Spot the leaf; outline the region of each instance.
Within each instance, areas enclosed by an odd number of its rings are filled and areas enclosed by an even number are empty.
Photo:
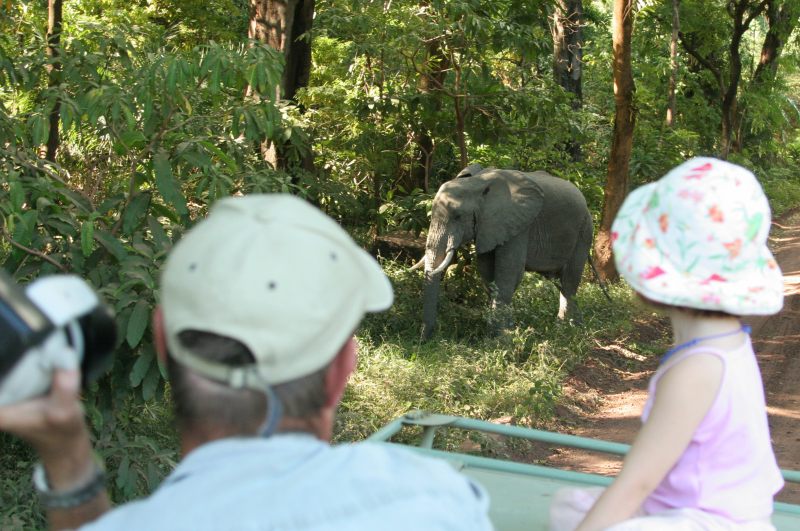
[[[10,184],[10,195],[13,212],[17,213],[21,213],[25,200],[25,195],[23,187],[19,180],[13,180]]]
[[[34,144],[39,145],[46,143],[47,141],[49,130],[49,123],[43,116],[36,114],[28,120],[28,126],[32,136],[32,140]]]
[[[151,349],[146,349],[137,359],[132,368],[129,378],[131,386],[135,388],[141,384],[154,360],[155,357]]]
[[[126,102],[122,102],[121,108],[125,117],[126,125],[127,123],[128,130],[135,130],[138,132],[136,129],[137,125],[136,120],[131,110]]]
[[[231,124],[233,138],[238,138],[240,135],[240,111],[237,107],[233,112],[232,117],[232,126]]]
[[[121,461],[118,467],[117,466],[116,486],[121,489],[125,488],[128,485],[130,468],[130,459],[128,456],[124,456]]]
[[[95,211],[88,199],[80,193],[68,188],[58,187],[57,192],[65,197],[72,203],[79,208],[88,213]]]
[[[126,149],[124,150],[140,148],[144,146],[146,142],[146,138],[142,132],[138,130],[124,130],[119,136],[119,140],[122,146]]]
[[[156,365],[157,364],[152,364],[142,384],[142,396],[145,401],[151,400],[155,395],[161,376],[160,372]]]
[[[163,227],[153,215],[147,215],[147,223],[152,237],[157,246],[163,249],[170,247],[172,242]]]
[[[20,216],[20,220],[16,225],[13,232],[13,238],[16,242],[27,246],[31,244],[35,230],[38,215],[38,211],[34,210],[29,210]]]
[[[94,229],[94,238],[119,261],[124,260],[127,255],[127,252],[124,246],[117,238],[107,231],[100,229]]]
[[[133,231],[141,224],[147,212],[151,195],[147,192],[143,192],[135,195],[126,207],[122,217],[123,223],[123,232],[127,235],[132,235]]]
[[[94,249],[93,241],[94,235],[94,226],[93,222],[88,220],[81,223],[81,249],[84,256],[87,257],[91,254]]]
[[[167,152],[162,148],[157,151],[153,156],[153,165],[155,174],[156,186],[167,204],[171,205],[181,217],[188,214],[186,201],[173,175],[170,161]]]
[[[133,348],[137,346],[141,340],[147,327],[150,313],[147,301],[143,300],[139,300],[136,304],[127,325],[126,340],[129,346]]]
[[[174,61],[170,61],[167,67],[166,81],[166,87],[169,94],[175,94],[176,90],[176,65]]]
[[[224,152],[218,147],[212,143],[208,141],[200,141],[199,144],[206,148],[206,150],[215,155],[224,163],[231,172],[235,172],[239,171],[239,168],[234,158],[233,158]]]
[[[74,110],[73,106],[63,101],[60,110],[60,116],[63,130],[68,131],[72,124],[74,120]]]
[[[205,153],[201,151],[185,151],[181,156],[181,158],[194,167],[200,169],[204,169],[211,165],[211,160],[209,156]]]

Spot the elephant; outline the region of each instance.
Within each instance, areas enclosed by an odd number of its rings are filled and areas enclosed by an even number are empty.
[[[427,340],[432,335],[436,319],[439,286],[443,271],[450,265],[456,249],[468,242],[475,241],[478,271],[489,293],[493,311],[510,303],[525,271],[534,271],[558,282],[560,294],[558,318],[580,316],[574,299],[589,253],[593,237],[592,217],[582,193],[570,182],[541,171],[527,172],[505,169],[484,168],[472,163],[459,173],[456,178],[442,184],[434,198],[424,258],[414,267],[424,264],[425,280],[422,338]]]

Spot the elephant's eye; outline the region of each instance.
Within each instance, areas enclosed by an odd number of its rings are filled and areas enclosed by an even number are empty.
[[[455,220],[459,220],[461,217],[461,215],[457,213],[453,214],[453,219]]]

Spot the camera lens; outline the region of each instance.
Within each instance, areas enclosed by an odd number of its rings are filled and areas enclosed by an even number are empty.
[[[83,316],[78,320],[84,341],[84,350],[81,368],[84,385],[98,378],[111,364],[112,354],[117,338],[117,330],[113,314],[107,306],[100,304],[89,313]]]

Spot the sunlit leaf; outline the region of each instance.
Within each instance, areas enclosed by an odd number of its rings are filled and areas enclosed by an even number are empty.
[[[153,163],[157,187],[165,202],[174,208],[178,215],[182,216],[188,213],[186,201],[172,172],[171,162],[167,153],[164,149],[160,149],[153,155]]]

